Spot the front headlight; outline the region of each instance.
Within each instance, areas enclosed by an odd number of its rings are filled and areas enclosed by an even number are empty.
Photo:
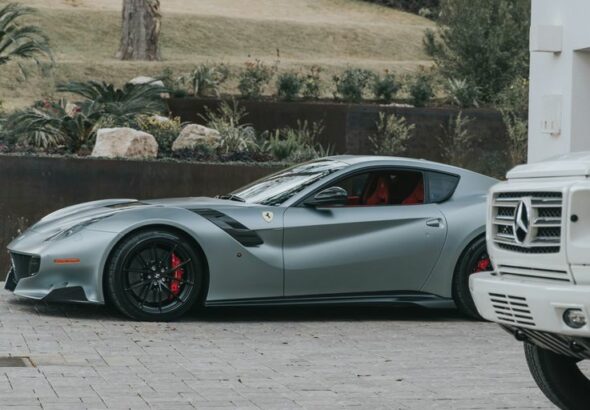
[[[67,229],[61,230],[47,238],[45,241],[52,241],[64,239],[73,235],[79,232],[89,226],[106,218],[111,216],[113,214],[104,215],[99,217],[93,218],[77,224]]]

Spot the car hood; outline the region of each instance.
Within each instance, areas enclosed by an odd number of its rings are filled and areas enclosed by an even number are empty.
[[[121,212],[129,212],[140,207],[163,207],[186,208],[205,208],[221,206],[246,206],[247,204],[234,201],[205,197],[191,197],[187,198],[178,198],[147,200],[141,201],[134,199],[111,199],[88,202],[75,205],[60,209],[46,216],[29,229],[41,233],[52,233],[69,228],[78,224],[94,220],[99,220]]]

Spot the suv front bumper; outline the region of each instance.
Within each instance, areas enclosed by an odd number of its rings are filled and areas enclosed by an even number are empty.
[[[590,323],[579,329],[574,329],[566,325],[563,319],[565,311],[569,309],[581,309],[590,322],[590,286],[576,285],[569,283],[552,283],[545,280],[531,279],[508,279],[497,275],[493,272],[483,272],[472,275],[470,279],[470,290],[479,313],[486,319],[503,325],[573,336],[585,338],[590,337]]]

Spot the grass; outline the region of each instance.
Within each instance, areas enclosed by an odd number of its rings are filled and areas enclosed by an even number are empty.
[[[0,74],[0,97],[8,108],[20,107],[44,96],[52,94],[56,83],[72,80],[98,79],[120,84],[138,75],[157,75],[169,66],[176,74],[186,71],[201,61],[224,62],[235,68],[241,67],[246,60],[259,59],[271,63],[279,61],[279,70],[320,65],[326,78],[348,66],[356,66],[380,71],[386,69],[398,72],[410,72],[420,65],[430,64],[422,48],[423,30],[432,25],[428,20],[410,14],[355,0],[162,0],[164,16],[161,41],[163,61],[154,63],[144,62],[120,62],[113,57],[117,49],[119,40],[121,0],[22,0],[23,3],[36,7],[40,10],[34,19],[49,35],[54,53],[55,63],[52,69],[33,70],[27,81],[17,82],[18,70],[15,64],[4,65]]]

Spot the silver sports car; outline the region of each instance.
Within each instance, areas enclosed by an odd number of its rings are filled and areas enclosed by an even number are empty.
[[[179,317],[196,304],[211,306],[360,303],[415,304],[429,306],[457,306],[468,315],[478,316],[468,289],[468,275],[491,267],[484,244],[486,190],[498,181],[463,169],[426,161],[401,158],[362,156],[334,156],[298,165],[264,178],[231,193],[213,198],[188,198],[157,200],[113,199],[84,203],[59,210],[45,217],[8,245],[12,263],[5,287],[17,295],[40,300],[111,304],[128,317],[139,320],[171,320]]]

